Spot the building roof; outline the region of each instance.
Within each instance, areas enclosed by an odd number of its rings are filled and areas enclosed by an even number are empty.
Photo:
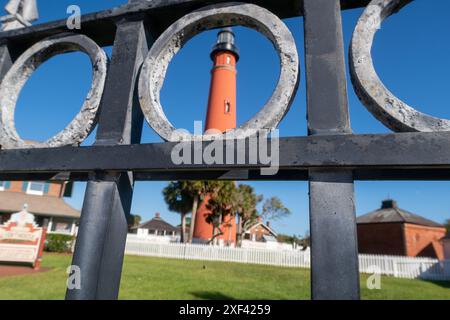
[[[33,214],[38,215],[57,217],[80,218],[80,212],[66,203],[63,198],[48,196],[31,195],[22,193],[4,191],[0,193],[0,212],[6,212],[10,213],[15,212],[20,212],[26,203],[28,206],[28,211]]]
[[[278,242],[276,238],[277,237],[275,237],[271,235],[263,235],[262,238],[267,242]]]
[[[249,227],[248,228],[245,232],[247,233],[250,232],[251,229],[255,228],[260,225],[270,232],[274,237],[277,237],[277,233],[268,225],[263,223],[262,221],[259,221]]]
[[[156,230],[170,232],[179,232],[180,230],[165,221],[160,217],[159,213],[157,213],[153,219],[142,224],[137,227],[132,228],[135,229],[143,229]]]
[[[357,223],[360,224],[385,223],[406,223],[419,225],[431,227],[437,227],[441,228],[444,226],[433,221],[420,216],[409,212],[398,207],[397,202],[393,200],[384,200],[382,204],[381,208],[375,211],[366,214],[357,218]]]

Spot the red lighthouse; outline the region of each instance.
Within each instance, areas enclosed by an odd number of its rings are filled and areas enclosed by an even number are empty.
[[[223,28],[218,34],[217,42],[214,46],[211,53],[211,58],[213,62],[213,67],[211,73],[211,81],[206,120],[205,130],[217,130],[221,132],[225,132],[236,127],[236,77],[237,75],[236,64],[239,59],[239,54],[234,42],[234,34],[230,28]],[[209,240],[213,237],[213,226],[205,220],[210,213],[206,206],[210,198],[206,196],[202,204],[197,211],[196,215],[193,238],[197,241],[201,242],[205,242]],[[221,229],[223,233],[219,238],[226,244],[236,244],[236,224],[234,215],[229,215],[223,218]]]

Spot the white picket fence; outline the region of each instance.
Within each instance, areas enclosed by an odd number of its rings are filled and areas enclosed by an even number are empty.
[[[187,244],[173,243],[169,244],[153,243],[146,241],[133,240],[127,239],[125,253],[131,255],[148,256],[174,258],[192,260],[220,261],[280,266],[289,267],[300,267],[309,268],[310,264],[309,258],[311,256],[302,252],[292,250],[274,251],[276,250],[223,247],[197,244]]]
[[[370,273],[379,272],[384,275],[393,276],[399,278],[407,278],[411,279],[420,278],[428,280],[444,280],[450,281],[450,260],[440,261],[436,259],[428,258],[422,258],[395,256],[373,255],[362,255],[359,256],[359,264],[360,272],[365,273]]]
[[[133,238],[127,238],[125,254],[131,255],[161,257],[191,260],[220,261],[290,267],[310,268],[310,256],[309,251],[291,250],[276,250],[222,247],[194,244],[166,243],[154,243]],[[429,258],[418,258],[394,256],[372,255],[366,255],[363,254],[359,256],[360,273],[375,273],[402,278],[416,279],[417,278],[440,281],[450,281],[450,260],[442,261]]]

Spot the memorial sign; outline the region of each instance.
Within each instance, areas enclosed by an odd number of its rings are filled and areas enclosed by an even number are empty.
[[[0,225],[0,262],[31,263],[35,269],[38,269],[40,266],[46,233],[46,229],[37,226],[34,221],[34,216],[31,214],[25,208],[21,211],[12,215],[9,221],[2,225]]]

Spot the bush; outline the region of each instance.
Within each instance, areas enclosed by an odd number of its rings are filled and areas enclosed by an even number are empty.
[[[45,250],[49,252],[65,253],[70,252],[71,252],[72,243],[74,240],[76,238],[70,235],[56,234],[47,234],[46,240],[45,243]]]

